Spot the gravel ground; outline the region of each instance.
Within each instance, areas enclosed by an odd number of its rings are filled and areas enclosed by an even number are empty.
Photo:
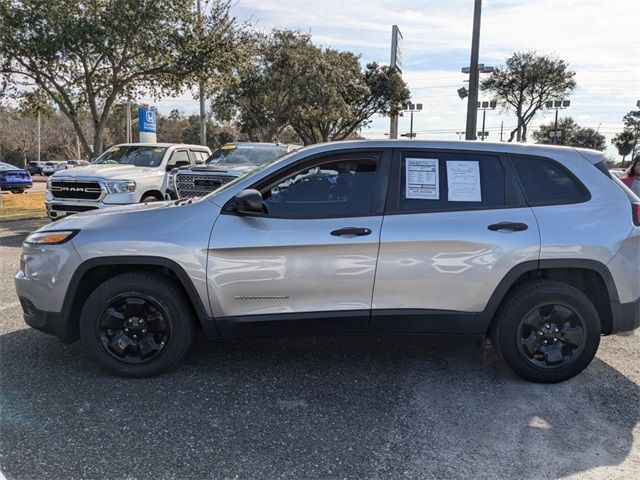
[[[0,468],[7,479],[103,479],[304,478],[317,479],[376,478],[537,479],[567,477],[579,479],[636,479],[640,477],[640,334],[604,338],[593,365],[575,379],[558,385],[537,385],[520,380],[498,362],[489,346],[442,339],[406,338],[278,338],[207,342],[200,339],[180,367],[156,379],[129,380],[106,376],[90,361],[80,344],[65,345],[24,325],[11,278],[19,264],[19,245],[26,234],[44,221],[0,223]]]

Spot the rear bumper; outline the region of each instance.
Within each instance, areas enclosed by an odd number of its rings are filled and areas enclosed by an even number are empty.
[[[627,303],[611,302],[612,320],[612,329],[611,334],[627,332],[634,330],[640,327],[640,298],[635,301]]]
[[[75,341],[79,338],[77,327],[73,326],[69,320],[68,315],[64,315],[63,312],[49,312],[37,309],[28,299],[21,297],[19,298],[23,311],[25,323],[33,328],[48,334],[55,336],[65,343],[71,343]]]

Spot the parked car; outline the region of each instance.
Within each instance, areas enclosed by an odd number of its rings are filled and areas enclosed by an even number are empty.
[[[597,351],[601,336],[635,330],[640,324],[640,199],[607,171],[602,152],[565,147],[479,142],[368,141],[331,143],[308,147],[252,170],[199,199],[126,206],[70,217],[27,236],[15,285],[28,324],[68,342],[80,339],[96,363],[113,374],[134,377],[154,375],[177,363],[187,351],[194,335],[220,336],[298,334],[420,334],[489,336],[496,351],[516,374],[535,382],[557,382],[573,377],[589,365]],[[159,157],[145,157],[149,163],[160,165]]]
[[[39,161],[32,161],[27,163],[27,169],[31,175],[42,175],[42,170],[44,163]]]
[[[32,180],[28,171],[0,161],[0,190],[5,191],[9,191],[15,194],[19,194],[32,187]]]
[[[111,147],[89,165],[72,168],[57,172],[48,180],[45,203],[49,218],[55,220],[70,214],[114,206],[163,200],[163,192],[165,188],[165,173],[173,168],[195,163],[195,155],[210,155],[210,150],[204,146],[164,143],[154,144],[124,144]]]
[[[64,169],[66,169],[84,166],[89,166],[91,163],[87,161],[83,160],[68,160],[62,163],[64,163]]]
[[[301,147],[297,145],[262,143],[231,143],[223,146],[212,154],[202,165],[187,166],[171,170],[167,175],[167,189],[165,193],[165,199],[189,198],[206,195],[222,185],[239,177],[255,168]]]
[[[42,174],[46,176],[50,176],[59,171],[60,170],[64,170],[66,165],[62,162],[56,161],[51,161],[44,163],[44,164],[42,168]]]

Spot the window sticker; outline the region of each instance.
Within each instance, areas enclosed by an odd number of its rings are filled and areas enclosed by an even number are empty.
[[[439,189],[439,159],[406,158],[405,163],[406,170],[405,175],[406,180],[405,197],[408,199],[418,199],[439,200],[440,196]]]
[[[477,202],[482,202],[479,165],[479,161],[447,161],[448,201]]]

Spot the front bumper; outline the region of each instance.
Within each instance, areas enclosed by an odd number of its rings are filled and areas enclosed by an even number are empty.
[[[71,343],[79,339],[79,334],[77,325],[69,321],[69,316],[61,312],[49,312],[37,309],[32,302],[24,297],[19,297],[20,302],[23,310],[24,319],[27,325],[42,332],[55,336],[65,343]]]
[[[636,301],[627,303],[611,302],[612,320],[612,329],[611,334],[627,332],[632,331],[640,327],[640,297]]]

